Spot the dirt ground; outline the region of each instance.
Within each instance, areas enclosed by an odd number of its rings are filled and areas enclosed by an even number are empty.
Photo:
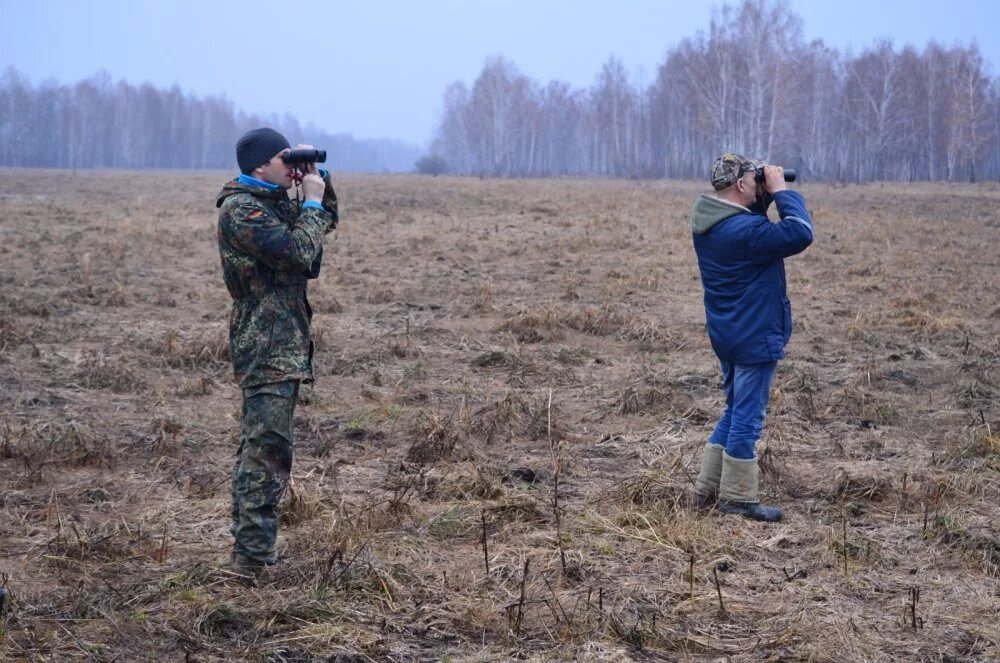
[[[279,547],[283,562],[254,581],[229,570],[229,484],[238,430],[239,392],[232,380],[226,344],[229,307],[215,241],[215,196],[227,173],[0,171],[0,584],[4,589],[0,659],[14,661],[477,661],[482,660],[975,661],[1000,660],[1000,286],[1000,190],[997,185],[801,185],[818,230],[812,248],[786,262],[796,329],[775,381],[761,452],[765,501],[786,507],[786,521],[773,526],[696,511],[688,504],[691,481],[722,401],[717,366],[709,346],[687,216],[701,183],[591,180],[508,180],[346,175],[336,178],[343,223],[309,292],[315,313],[317,378],[297,412],[293,490],[286,496]]]

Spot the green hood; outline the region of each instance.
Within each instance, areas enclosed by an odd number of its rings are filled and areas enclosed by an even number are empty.
[[[244,183],[234,178],[223,186],[217,197],[216,206],[221,207],[227,197],[242,193],[247,193],[258,196],[267,198],[280,199],[281,196],[288,197],[284,190],[280,188],[274,191],[262,186],[256,186]]]
[[[714,196],[703,194],[697,199],[692,208],[691,221],[692,231],[696,234],[704,234],[719,222],[734,215],[751,212],[746,208],[720,199]]]

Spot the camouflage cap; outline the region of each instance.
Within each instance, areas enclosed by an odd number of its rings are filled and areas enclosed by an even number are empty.
[[[738,179],[757,166],[757,162],[737,153],[725,153],[717,158],[712,164],[710,174],[711,182],[715,190],[721,190],[733,185]]]

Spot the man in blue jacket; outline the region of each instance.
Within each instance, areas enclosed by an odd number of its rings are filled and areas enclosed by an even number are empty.
[[[791,306],[786,294],[786,279],[783,260],[804,250],[813,240],[812,223],[800,193],[786,189],[782,167],[763,164],[729,152],[716,159],[710,172],[715,195],[702,195],[694,204],[691,217],[693,241],[699,264],[710,342],[721,364],[726,408],[705,448],[700,472],[696,481],[695,504],[709,508],[717,499],[720,513],[741,515],[757,520],[772,522],[782,519],[782,509],[760,505],[758,497],[759,473],[755,446],[762,431],[772,378],[792,331]],[[765,212],[773,196],[781,221],[770,222]],[[757,182],[757,170],[763,171],[763,183]]]

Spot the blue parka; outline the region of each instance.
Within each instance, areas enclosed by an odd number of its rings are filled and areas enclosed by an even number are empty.
[[[803,251],[813,241],[813,228],[803,197],[796,191],[786,190],[775,193],[774,199],[781,221],[771,222],[766,216],[710,195],[703,195],[694,204],[691,218],[694,247],[697,255],[704,295],[708,332],[713,349],[721,361],[738,364],[757,364],[781,359],[792,330],[791,306],[786,293],[786,279],[783,259]]]

